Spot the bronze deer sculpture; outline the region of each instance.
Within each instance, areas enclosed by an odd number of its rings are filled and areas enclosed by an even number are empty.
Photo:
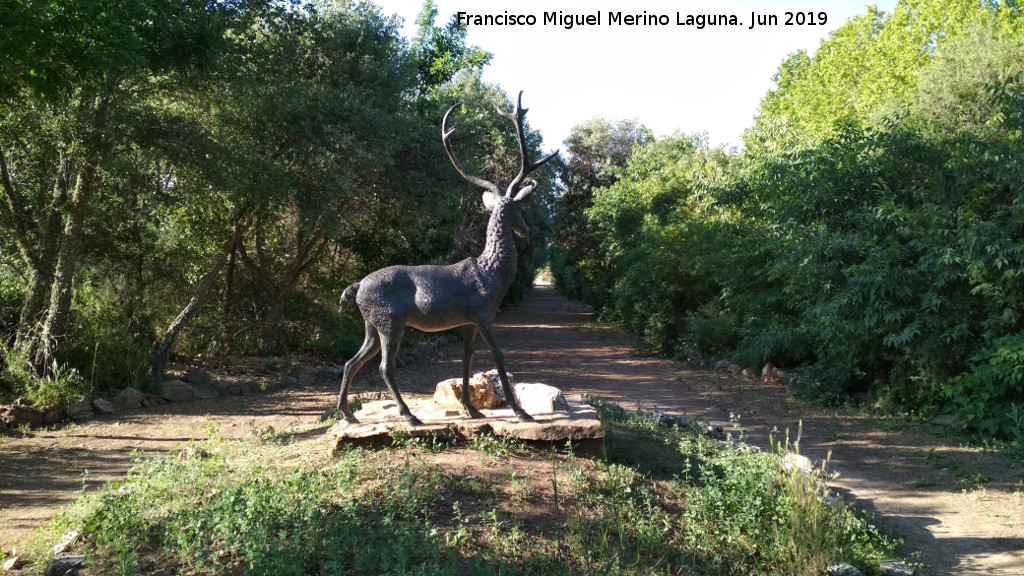
[[[448,156],[458,173],[466,180],[483,189],[483,203],[491,212],[487,227],[485,248],[480,256],[448,265],[393,266],[378,270],[346,288],[340,298],[339,305],[343,311],[354,300],[365,322],[365,338],[360,350],[345,364],[337,406],[348,421],[354,420],[347,407],[347,395],[354,376],[371,357],[383,349],[379,372],[398,406],[400,414],[415,426],[420,424],[401,397],[395,382],[395,363],[405,327],[409,326],[425,332],[434,332],[464,327],[463,384],[460,401],[472,418],[483,416],[470,402],[468,382],[477,333],[491,350],[506,401],[521,422],[534,420],[517,404],[504,367],[503,354],[495,342],[492,320],[514,277],[517,267],[517,250],[513,234],[526,237],[526,227],[519,206],[529,198],[538,183],[534,180],[524,184],[524,178],[557,155],[557,150],[536,162],[529,163],[523,122],[527,110],[521,107],[521,91],[513,112],[496,111],[515,122],[521,157],[521,168],[506,189],[468,173],[454,155],[450,139],[456,128],[447,129],[448,118],[461,103],[449,108],[442,120],[442,141]]]

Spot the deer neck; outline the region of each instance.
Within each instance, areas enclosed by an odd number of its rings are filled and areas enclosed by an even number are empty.
[[[499,207],[493,211],[489,220],[487,229],[486,244],[482,253],[477,260],[479,268],[484,272],[486,289],[500,300],[510,286],[516,272],[518,255],[513,232],[509,220],[509,216]]]

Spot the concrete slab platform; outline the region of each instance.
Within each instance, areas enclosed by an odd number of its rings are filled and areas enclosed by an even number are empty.
[[[398,413],[396,404],[391,399],[365,403],[361,409],[353,414],[357,422],[340,421],[331,427],[325,434],[331,455],[344,445],[379,448],[391,445],[395,434],[413,437],[434,436],[453,439],[489,434],[502,437],[512,437],[532,443],[563,448],[568,441],[573,444],[575,454],[587,457],[600,457],[603,452],[604,430],[594,408],[578,402],[568,401],[568,410],[545,414],[531,414],[536,422],[520,422],[510,408],[482,409],[483,418],[471,419],[465,411],[438,408],[431,397],[409,396],[404,398],[410,409],[423,424],[419,426],[412,426]]]

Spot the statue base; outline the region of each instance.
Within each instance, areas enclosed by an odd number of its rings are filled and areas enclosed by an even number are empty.
[[[412,413],[422,422],[422,426],[412,426],[399,413],[394,400],[382,400],[365,403],[354,415],[356,422],[339,421],[325,433],[331,457],[343,446],[358,446],[376,448],[391,446],[396,437],[419,437],[434,436],[453,440],[487,434],[503,437],[512,437],[542,446],[553,446],[561,450],[569,442],[577,456],[596,458],[603,455],[604,431],[595,409],[588,405],[569,400],[566,409],[546,414],[530,414],[535,418],[535,422],[520,422],[510,408],[482,409],[483,418],[469,418],[467,412],[437,406],[431,397],[408,396],[404,398]]]

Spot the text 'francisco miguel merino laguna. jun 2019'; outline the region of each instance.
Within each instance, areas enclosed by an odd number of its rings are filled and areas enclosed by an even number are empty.
[[[475,13],[460,11],[456,13],[460,24],[468,26],[549,26],[569,29],[585,27],[616,26],[632,27],[651,26],[688,26],[700,29],[708,27],[745,27],[752,29],[761,26],[814,26],[827,24],[827,13],[823,11],[811,11],[768,13],[751,12],[749,17],[725,13],[712,14],[664,13],[608,11],[582,14],[553,11],[536,14],[512,13],[507,11],[490,13]]]

